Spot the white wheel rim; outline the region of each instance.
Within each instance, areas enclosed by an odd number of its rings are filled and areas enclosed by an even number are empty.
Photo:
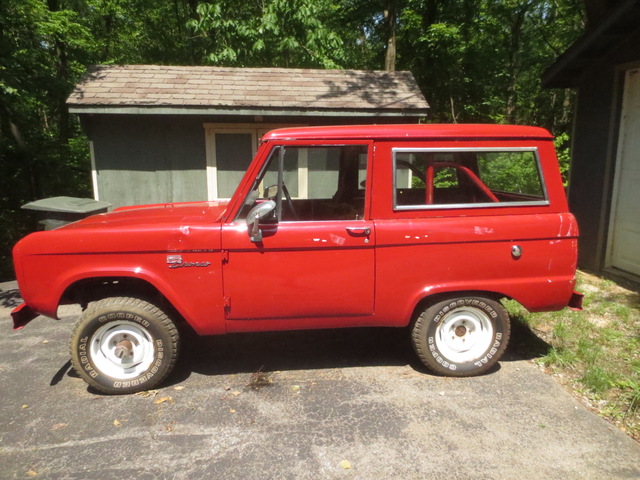
[[[492,344],[494,333],[493,325],[488,315],[479,309],[468,307],[461,307],[453,310],[447,314],[437,328],[435,339],[438,350],[449,361],[455,363],[463,363],[475,361],[484,355]]]
[[[147,330],[132,322],[126,321],[117,321],[108,323],[99,328],[91,338],[90,351],[91,359],[97,369],[104,374],[116,379],[125,380],[139,376],[147,370],[153,362],[155,355],[153,340]],[[117,346],[124,340],[128,340],[132,344],[131,354],[120,357],[116,354]]]

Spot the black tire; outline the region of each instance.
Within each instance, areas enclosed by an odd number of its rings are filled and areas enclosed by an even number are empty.
[[[441,375],[462,377],[482,374],[494,366],[505,351],[510,336],[510,321],[507,313],[499,302],[488,298],[470,296],[450,298],[440,301],[428,307],[419,314],[413,323],[411,335],[413,347],[420,360],[431,370]]]
[[[128,394],[150,389],[161,383],[170,373],[176,362],[179,349],[179,333],[173,321],[160,309],[154,305],[138,298],[122,297],[110,297],[91,303],[77,321],[72,334],[70,344],[71,360],[76,371],[94,389],[107,394]]]

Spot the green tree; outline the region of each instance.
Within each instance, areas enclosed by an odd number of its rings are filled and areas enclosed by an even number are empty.
[[[237,2],[230,0],[222,0],[214,3],[200,3],[197,8],[198,17],[189,21],[188,25],[205,45],[206,57],[205,62],[217,65],[253,67],[308,67],[337,68],[344,64],[343,44],[341,38],[331,27],[331,16],[334,10],[330,1],[306,0],[280,0],[252,1],[243,4],[243,8],[238,8]]]
[[[65,101],[76,82],[89,65],[98,63],[216,65],[259,67],[348,68],[412,71],[431,106],[429,121],[523,123],[545,126],[561,137],[561,156],[565,161],[573,99],[572,91],[545,91],[540,88],[540,74],[584,29],[584,6],[582,0],[250,0],[243,2],[228,0],[0,0],[0,278],[12,275],[8,254],[14,242],[33,226],[19,206],[34,199],[59,195],[91,196],[88,144],[75,117],[69,115]]]
[[[79,127],[69,116],[65,101],[77,77],[85,68],[87,56],[92,49],[92,42],[87,28],[79,22],[78,13],[55,0],[47,2],[36,0],[4,0],[0,6],[0,255],[4,260],[0,265],[0,277],[8,275],[11,270],[7,258],[11,247],[17,238],[33,226],[19,209],[25,202],[42,197],[66,194],[88,194],[88,161],[86,142],[79,140]]]
[[[542,125],[552,130],[562,132],[568,129],[572,99],[571,92],[550,92],[540,89],[540,74],[584,29],[584,9],[581,1],[571,0],[546,1],[540,0],[407,0],[407,5],[399,14],[398,57],[399,68],[412,70],[432,106],[432,118],[436,121],[470,122],[527,123]]]
[[[339,27],[343,38],[348,39],[345,43],[345,54],[350,61],[350,68],[359,68],[394,71],[397,64],[398,38],[398,31],[401,27],[400,17],[407,4],[406,0],[344,0],[335,2],[338,6],[337,13],[341,19]]]
[[[186,24],[197,17],[198,0],[86,0],[78,2],[85,15],[85,21],[93,33],[97,48],[95,62],[101,63],[132,64],[173,64],[194,65],[202,62],[203,46]]]

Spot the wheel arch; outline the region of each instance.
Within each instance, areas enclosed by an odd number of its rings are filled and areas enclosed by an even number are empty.
[[[461,290],[450,290],[427,293],[416,301],[409,319],[408,325],[413,325],[417,317],[428,307],[446,299],[472,296],[475,297],[484,297],[499,302],[503,299],[511,299],[507,295],[497,292],[489,290],[484,290],[465,289]]]
[[[98,275],[79,279],[74,281],[67,286],[63,292],[59,302],[61,304],[78,303],[84,308],[90,303],[107,297],[120,296],[136,296],[151,300],[157,300],[162,299],[166,302],[166,298],[157,287],[147,280],[137,277],[131,277],[123,275]]]
[[[130,276],[119,274],[112,275],[102,275],[87,277],[75,280],[66,287],[61,296],[58,305],[69,304],[79,304],[84,311],[90,303],[110,297],[135,297],[153,304],[164,310],[176,323],[181,328],[193,329],[171,300],[159,287],[149,280],[138,276]]]

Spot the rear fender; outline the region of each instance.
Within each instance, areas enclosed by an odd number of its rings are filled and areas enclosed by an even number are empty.
[[[509,282],[471,282],[454,284],[430,286],[415,294],[412,299],[405,307],[404,325],[412,318],[415,311],[421,306],[443,296],[462,296],[467,295],[484,296],[498,300],[505,298],[514,299],[528,310],[533,312],[561,310],[566,307],[574,308],[581,304],[580,300],[581,294],[574,292],[575,278],[553,278],[545,277],[537,280],[533,279],[519,280],[515,279]]]

